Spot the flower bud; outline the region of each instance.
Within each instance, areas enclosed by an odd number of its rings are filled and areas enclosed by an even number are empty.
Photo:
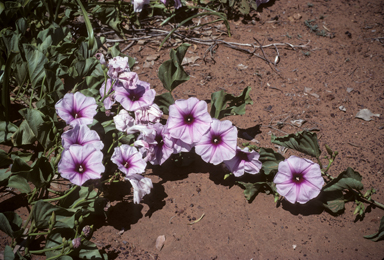
[[[74,247],[75,249],[80,247],[81,243],[81,238],[79,237],[72,240],[73,249]]]
[[[82,230],[83,236],[87,238],[87,236],[88,238],[91,232],[91,227],[89,225],[85,225],[87,226],[84,226]]]

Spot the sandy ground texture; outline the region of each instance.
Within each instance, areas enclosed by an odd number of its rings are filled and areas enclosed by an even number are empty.
[[[200,57],[184,68],[192,79],[176,88],[173,94],[176,99],[185,99],[194,96],[202,100],[210,99],[211,93],[223,89],[230,94],[239,95],[245,87],[250,86],[253,105],[248,105],[245,115],[227,117],[240,129],[256,129],[253,143],[278,150],[270,141],[271,133],[279,136],[305,129],[318,129],[319,142],[324,156],[325,152],[324,143],[340,153],[329,172],[335,177],[349,166],[362,174],[365,189],[375,186],[377,193],[374,198],[384,203],[384,48],[384,2],[379,0],[366,1],[352,0],[329,1],[323,0],[295,0],[285,1],[273,0],[248,19],[230,20],[232,37],[221,36],[222,40],[240,43],[255,43],[255,38],[263,45],[278,43],[289,43],[295,46],[306,45],[306,48],[276,45],[280,59],[276,66],[267,63],[259,57],[220,45],[212,51],[213,61],[207,50],[210,46],[195,43],[189,48],[186,58]],[[353,216],[354,204],[348,203],[344,214],[336,217],[324,212],[316,200],[304,205],[292,205],[285,201],[275,204],[271,195],[260,194],[249,204],[244,197],[242,189],[234,183],[235,179],[223,180],[226,170],[221,166],[209,165],[197,158],[189,167],[174,168],[170,162],[147,170],[146,176],[152,179],[154,186],[153,191],[139,205],[133,204],[130,184],[112,184],[105,193],[111,202],[107,220],[102,219],[95,225],[96,229],[91,240],[108,253],[110,259],[337,259],[384,259],[384,241],[373,243],[362,236],[377,232],[383,211],[373,207],[362,220]],[[148,81],[158,94],[165,92],[157,75],[159,65],[169,58],[169,44],[158,53],[158,43],[135,44],[125,53],[138,59],[135,69],[141,80]],[[367,121],[355,117],[358,111],[365,108],[380,116]],[[276,48],[264,48],[265,55],[259,48],[255,53],[274,62],[277,53]],[[0,203],[1,211],[16,209],[17,199],[8,197],[9,201]],[[156,238],[161,235],[165,235],[165,244],[161,250],[155,249]],[[319,35],[303,23],[312,19],[311,26],[318,25]],[[300,119],[307,120],[301,127],[292,126],[291,121]],[[9,241],[2,232],[0,250]],[[146,60],[151,54],[156,57],[152,64]],[[187,224],[204,215],[203,219],[192,225]],[[285,154],[286,159],[293,154],[300,155],[289,150]],[[213,34],[218,33],[213,26]],[[25,210],[19,207],[18,212]]]

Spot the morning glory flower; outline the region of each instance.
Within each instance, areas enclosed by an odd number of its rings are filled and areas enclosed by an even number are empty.
[[[130,70],[128,62],[128,57],[124,57],[116,56],[108,61],[108,65],[109,71],[108,69],[107,75],[111,78],[115,80],[118,79],[119,75],[122,73]]]
[[[182,5],[181,0],[174,0],[174,5],[175,9],[178,9],[182,7]]]
[[[168,125],[166,125],[163,132],[163,142],[164,142],[166,146],[173,148],[173,153],[176,154],[182,152],[189,152],[194,146],[194,144],[187,144],[179,139],[174,138],[169,134],[169,130],[167,126]]]
[[[101,53],[96,53],[95,56],[98,61],[99,59],[100,64],[102,65],[106,65],[106,61],[104,55]]]
[[[78,145],[72,145],[67,149],[65,149],[62,153],[61,159],[58,165],[58,171],[62,177],[68,179],[73,183],[80,186],[84,184],[87,180],[92,179],[98,179],[101,177],[101,173],[105,171],[105,168],[102,162],[103,158],[103,154],[99,149],[95,148],[93,144],[85,144],[84,146]]]
[[[135,110],[135,124],[145,125],[154,124],[160,122],[160,119],[163,114],[163,113],[160,109],[157,104],[153,103],[152,105]]]
[[[141,12],[145,4],[149,4],[150,2],[150,0],[133,0],[134,10],[134,12]]]
[[[151,89],[149,83],[140,81],[136,85],[136,89],[130,89],[120,86],[115,86],[115,100],[119,102],[126,110],[130,111],[134,111],[143,107],[146,107],[152,104],[154,100],[156,94],[155,90]]]
[[[130,146],[125,144],[124,144],[119,147],[116,147],[113,154],[111,158],[111,161],[117,165],[119,170],[125,174],[126,176],[135,174],[142,173],[144,172],[146,167],[146,163],[142,158],[142,156],[135,147]]]
[[[96,149],[101,150],[103,149],[104,145],[96,131],[90,129],[88,126],[84,125],[76,125],[74,128],[65,132],[61,135],[63,148],[68,149],[71,145],[78,144],[83,146],[84,145],[89,144],[87,143],[93,144]]]
[[[87,97],[79,92],[73,93],[68,93],[60,100],[55,104],[56,113],[68,124],[72,125],[72,126],[84,124],[87,125],[93,123],[93,118],[96,114],[97,105],[95,99],[92,97]]]
[[[127,111],[123,109],[121,110],[120,110],[119,114],[113,117],[116,129],[123,132],[127,132],[130,127],[134,126],[134,123],[135,119],[129,115],[128,111]]]
[[[297,202],[301,204],[304,204],[310,200],[318,196],[324,184],[324,180],[322,177],[320,167],[319,165],[307,159],[300,158],[295,156],[292,156],[280,163],[279,162],[278,171],[274,178],[274,182],[276,185],[277,192],[282,196],[284,196],[289,202],[293,203]]]
[[[110,95],[113,91],[114,89],[111,78],[110,80],[109,78],[106,83],[104,82],[101,87],[99,91],[102,99],[104,96],[104,94],[108,96],[103,100],[103,102],[105,109],[111,109],[113,104],[115,103],[114,94]],[[116,82],[115,84],[120,84]]]
[[[155,130],[155,137],[154,139],[156,143],[154,144],[153,155],[151,159],[149,162],[154,165],[160,165],[164,163],[172,154],[173,153],[173,149],[172,147],[168,147],[164,141],[165,137],[164,134],[166,129],[164,128],[166,127],[159,123],[157,123],[152,126]],[[140,139],[140,136],[137,138]]]
[[[124,87],[127,89],[135,89],[137,86],[137,84],[141,85],[146,84],[149,86],[149,83],[142,81],[139,80],[138,75],[136,72],[132,72],[128,71],[130,72],[125,72],[119,75],[119,81],[122,85]]]
[[[195,152],[206,162],[216,165],[226,160],[232,159],[236,155],[237,139],[237,129],[233,126],[231,121],[228,120],[220,121],[214,117],[210,129],[205,135],[201,136],[201,140],[196,144],[195,148]]]
[[[133,174],[135,175],[129,175],[124,178],[128,180],[129,180],[134,190],[134,202],[135,204],[139,204],[142,199],[146,194],[150,194],[150,190],[154,187],[153,186],[151,179],[144,177],[143,176],[138,174]]]
[[[255,151],[249,152],[248,146],[242,150],[240,147],[237,147],[236,154],[232,159],[223,162],[225,163],[225,164],[232,173],[237,177],[241,176],[246,172],[250,174],[255,174],[259,172],[262,166],[262,163],[258,160],[260,156],[260,154]]]
[[[169,107],[169,116],[167,124],[169,132],[172,138],[179,139],[188,144],[192,144],[198,142],[205,133],[207,132],[211,125],[212,119],[207,110],[207,103],[204,101],[199,101],[196,97],[192,97],[187,100],[177,100],[174,104]]]

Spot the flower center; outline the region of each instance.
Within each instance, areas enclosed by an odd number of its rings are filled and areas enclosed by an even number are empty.
[[[194,122],[194,117],[191,115],[187,115],[189,116],[186,116],[184,120],[186,124],[190,125],[191,124]]]
[[[81,174],[84,173],[85,169],[85,167],[82,167],[84,166],[80,164],[78,167],[77,172]]]
[[[160,147],[161,147],[165,144],[164,143],[162,135],[156,135],[155,140],[157,142],[157,146]]]
[[[81,117],[81,116],[79,112],[80,111],[74,110],[71,112],[71,114],[75,120],[76,119],[80,117]]]
[[[130,164],[127,160],[124,165],[124,167],[128,169],[130,166]]]
[[[292,177],[292,181],[297,184],[299,184],[305,181],[305,178],[304,178],[302,173],[293,173]]]
[[[221,143],[221,137],[219,136],[213,136],[212,139],[212,143],[215,145],[217,145]]]

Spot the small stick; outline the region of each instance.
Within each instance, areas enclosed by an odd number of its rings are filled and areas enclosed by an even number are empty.
[[[201,217],[198,219],[190,223],[188,223],[188,225],[192,225],[200,221],[205,215],[205,213],[203,213]]]

